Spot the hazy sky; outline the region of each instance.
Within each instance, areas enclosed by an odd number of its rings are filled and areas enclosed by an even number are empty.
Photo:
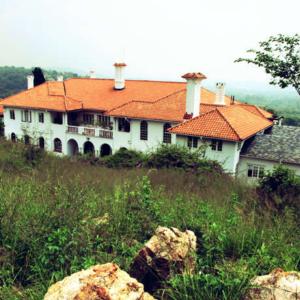
[[[0,0],[0,65],[35,66],[86,71],[93,69],[101,76],[109,77],[113,76],[113,62],[118,58],[123,58],[127,64],[127,77],[132,78],[161,79],[179,80],[181,75],[190,71],[199,71],[205,74],[209,79],[227,81],[236,80],[267,81],[263,71],[245,64],[232,63],[237,58],[244,55],[247,49],[256,47],[259,41],[277,33],[294,34],[300,31],[300,0],[154,0],[41,0]]]

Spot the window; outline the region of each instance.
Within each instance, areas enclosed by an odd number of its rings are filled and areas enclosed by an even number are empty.
[[[262,178],[264,175],[264,167],[260,165],[248,165],[248,177],[257,178]]]
[[[29,110],[23,110],[21,111],[22,119],[21,117],[22,121],[23,122],[31,122],[31,111]]]
[[[126,118],[119,118],[118,121],[118,130],[122,132],[130,132],[130,121]]]
[[[148,140],[148,123],[145,121],[141,121],[140,126],[140,140]]]
[[[166,143],[171,143],[171,135],[168,131],[169,127],[170,129],[171,127],[170,123],[165,123],[163,127],[163,142]]]
[[[15,111],[14,110],[10,110],[10,119],[13,119],[14,121],[15,117]]]
[[[11,140],[12,142],[16,142],[17,138],[16,139],[16,134],[15,133],[11,133]]]
[[[83,120],[84,124],[89,125],[94,125],[94,115],[92,114],[83,114]]]
[[[52,119],[52,123],[57,124],[63,124],[63,114],[59,112],[53,112],[51,115]]]
[[[223,141],[219,140],[212,140],[211,145],[211,149],[214,151],[222,151],[223,145]]]
[[[30,137],[27,135],[25,135],[24,138],[24,143],[25,145],[29,145],[30,143]]]
[[[104,127],[102,128],[107,128],[112,129],[110,118],[109,116],[98,115],[98,122],[99,126]]]
[[[188,137],[188,147],[191,148],[197,148],[198,146],[198,138],[196,137]]]
[[[44,113],[39,113],[38,115],[39,121],[40,123],[44,123]]]
[[[54,152],[60,152],[61,154],[62,150],[62,143],[60,139],[56,138],[54,140]]]

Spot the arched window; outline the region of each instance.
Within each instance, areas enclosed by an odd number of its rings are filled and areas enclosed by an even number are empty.
[[[56,152],[60,152],[61,154],[62,150],[62,143],[60,139],[56,138],[54,140],[54,151]]]
[[[141,121],[140,126],[140,140],[148,140],[148,123],[145,121]]]
[[[24,141],[25,145],[29,145],[30,143],[30,137],[27,135],[24,136]]]
[[[16,139],[16,134],[15,133],[11,133],[11,140],[12,142],[16,142],[17,138]]]
[[[171,135],[168,131],[169,128],[171,128],[171,124],[169,123],[165,123],[163,127],[163,143],[171,143]]]
[[[39,147],[40,149],[44,149],[45,147],[45,141],[43,137],[40,137],[39,140]]]

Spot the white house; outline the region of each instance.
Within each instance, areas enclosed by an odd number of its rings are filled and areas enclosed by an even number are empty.
[[[219,161],[227,172],[234,174],[237,172],[243,146],[245,142],[273,126],[272,114],[256,106],[241,103],[225,95],[224,84],[219,82],[216,87],[216,94],[202,87],[202,81],[207,78],[202,73],[188,73],[182,76],[187,82],[177,82],[134,80],[125,80],[124,73],[125,63],[115,63],[115,79],[77,78],[47,82],[33,88],[33,76],[28,76],[28,89],[3,100],[5,131],[6,138],[13,141],[22,140],[26,143],[34,143],[47,150],[66,155],[74,155],[79,152],[84,153],[92,152],[97,156],[109,155],[121,148],[133,149],[143,151],[148,151],[157,147],[163,143],[175,143],[192,148],[196,148],[206,143],[206,157]]]

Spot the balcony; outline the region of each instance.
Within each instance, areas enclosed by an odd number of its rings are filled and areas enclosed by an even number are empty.
[[[67,128],[66,132],[70,134],[76,134],[88,136],[93,137],[98,137],[106,139],[113,139],[113,131],[109,130],[104,130],[99,128],[95,128],[80,126],[72,126],[68,125]]]
[[[108,130],[99,130],[99,137],[109,139],[113,139],[113,132]]]

